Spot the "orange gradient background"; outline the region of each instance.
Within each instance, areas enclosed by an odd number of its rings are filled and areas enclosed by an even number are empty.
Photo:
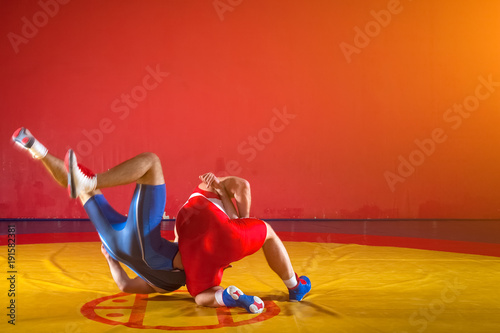
[[[210,170],[220,175],[231,173],[247,179],[252,183],[253,215],[263,218],[500,218],[499,138],[500,107],[500,2],[495,0],[463,1],[402,0],[398,1],[270,1],[260,0],[228,1],[68,1],[44,0],[40,1],[2,1],[0,36],[2,120],[0,124],[1,169],[0,217],[73,218],[86,217],[82,208],[54,183],[39,164],[11,146],[10,136],[19,126],[27,126],[54,154],[62,158],[69,147],[75,148],[83,164],[99,172],[143,151],[153,151],[161,157],[167,183],[167,215],[172,218],[198,182],[197,176]],[[133,187],[129,186],[104,191],[113,205],[125,214]],[[158,81],[148,80],[150,90],[141,90],[150,68],[164,74]],[[26,39],[26,21],[33,23],[38,18],[37,34]],[[139,98],[127,106],[120,98],[134,91]],[[456,113],[452,107],[466,103],[467,110]],[[40,14],[44,7],[51,9],[53,16]],[[436,130],[438,142],[430,143]]]

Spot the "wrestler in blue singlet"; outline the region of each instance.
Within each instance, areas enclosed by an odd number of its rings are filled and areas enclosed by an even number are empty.
[[[85,203],[84,208],[95,227],[108,253],[115,259],[131,268],[134,272],[150,284],[167,291],[176,290],[185,284],[185,276],[184,271],[174,270],[173,261],[178,251],[177,244],[168,241],[161,237],[160,226],[166,201],[166,189],[165,184],[159,185],[151,185],[137,184],[129,210],[128,216],[121,215],[112,208],[102,194],[95,195]]]

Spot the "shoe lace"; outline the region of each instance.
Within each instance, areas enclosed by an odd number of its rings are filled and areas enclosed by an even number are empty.
[[[93,178],[95,175],[91,170],[84,166],[80,164],[78,164],[78,167],[83,176],[85,176],[87,178]]]

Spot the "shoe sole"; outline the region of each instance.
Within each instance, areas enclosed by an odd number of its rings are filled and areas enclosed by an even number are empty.
[[[264,303],[259,297],[255,296],[253,297],[254,303],[249,306],[250,311],[255,314],[259,314],[263,312],[264,308]],[[256,303],[262,306],[261,307],[259,310],[259,308],[256,304]]]
[[[75,199],[76,197],[76,190],[74,187],[73,166],[73,159],[74,153],[72,149],[70,149],[67,154],[66,157],[65,161],[65,165],[67,169],[68,179],[68,193],[71,198]]]
[[[32,147],[34,140],[28,136],[26,132],[27,131],[24,127],[20,127],[22,128],[17,129],[12,136],[12,141],[13,139],[14,143],[21,147],[25,149],[28,149]],[[24,139],[18,139],[18,138],[20,134],[24,135]]]
[[[23,127],[19,128],[15,131],[13,135],[12,134],[13,139],[17,138],[17,137],[23,128],[21,128]]]
[[[262,313],[265,307],[264,302],[257,296],[252,296],[253,298],[253,303],[249,307],[250,312],[254,314],[258,314]],[[233,299],[238,301],[240,297],[241,296],[246,295],[240,290],[234,286],[229,286],[228,289],[230,295]],[[257,305],[261,306],[260,310]],[[238,292],[235,294],[236,290]]]

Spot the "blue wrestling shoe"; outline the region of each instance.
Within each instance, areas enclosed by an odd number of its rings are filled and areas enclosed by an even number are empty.
[[[291,302],[295,302],[302,301],[306,294],[310,292],[311,288],[311,282],[309,278],[305,276],[300,276],[302,277],[297,277],[297,279],[298,283],[296,287],[289,289],[289,299]]]
[[[238,288],[234,286],[230,286],[224,290],[223,295],[223,301],[225,306],[230,307],[239,307],[246,308],[247,312],[255,314],[262,313],[264,309],[264,303],[259,297],[246,295]]]

